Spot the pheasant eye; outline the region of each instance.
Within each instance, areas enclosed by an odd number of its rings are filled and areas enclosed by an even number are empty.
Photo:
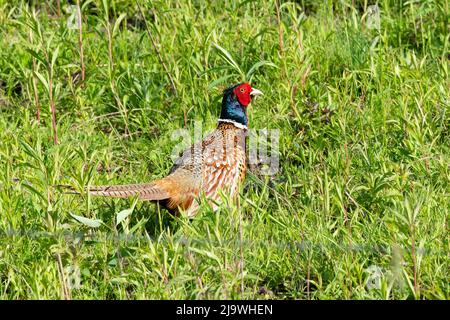
[[[243,93],[245,92],[245,89],[244,88],[240,88],[240,92]]]

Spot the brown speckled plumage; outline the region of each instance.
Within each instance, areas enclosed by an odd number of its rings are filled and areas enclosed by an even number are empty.
[[[211,204],[215,210],[220,202],[220,190],[233,197],[238,190],[240,184],[245,178],[246,168],[245,139],[247,130],[236,126],[231,123],[219,123],[217,129],[210,134],[203,140],[191,146],[175,163],[168,176],[152,183],[108,186],[98,186],[90,188],[89,191],[92,195],[125,198],[138,195],[140,200],[157,200],[172,212],[177,213],[181,208],[188,217],[193,215],[197,212],[199,205],[198,201],[199,194],[204,193],[205,198],[211,201]]]

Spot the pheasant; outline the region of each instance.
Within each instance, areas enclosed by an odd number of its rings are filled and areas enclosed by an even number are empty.
[[[134,196],[138,196],[140,200],[156,201],[171,212],[175,214],[182,212],[189,217],[194,216],[199,208],[199,197],[203,194],[211,204],[214,211],[220,206],[220,192],[231,196],[235,196],[246,175],[246,138],[248,127],[247,108],[251,101],[253,96],[262,95],[261,91],[252,87],[247,83],[240,83],[224,90],[223,95],[221,112],[217,128],[202,140],[192,145],[175,162],[168,175],[161,179],[148,183],[120,185],[107,185],[91,187],[87,190],[91,195],[121,198],[128,198]]]

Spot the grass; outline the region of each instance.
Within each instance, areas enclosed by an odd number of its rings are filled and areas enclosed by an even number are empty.
[[[379,30],[373,15],[366,14],[373,1],[271,1],[225,1],[215,5],[200,1],[130,1],[81,1],[80,13],[82,17],[81,32],[76,10],[62,1],[37,2],[0,0],[0,299],[396,299],[449,299],[449,165],[450,161],[449,112],[449,1],[377,1],[380,13]],[[193,129],[195,121],[202,121],[204,130],[213,130],[218,116],[221,90],[228,85],[246,79],[266,94],[249,108],[252,128],[280,129],[280,170],[275,176],[263,176],[256,167],[247,178],[238,203],[230,203],[214,213],[205,205],[194,220],[174,217],[151,203],[67,195],[52,186],[69,183],[80,190],[93,184],[144,182],[164,176],[171,167],[170,154],[177,141],[171,140],[172,131],[181,128]]]

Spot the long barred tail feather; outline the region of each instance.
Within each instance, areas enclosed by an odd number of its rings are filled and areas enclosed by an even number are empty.
[[[141,200],[160,200],[167,199],[171,196],[167,192],[161,189],[157,184],[153,183],[143,183],[141,184],[115,185],[94,186],[87,189],[90,194],[96,196],[112,197],[117,198],[128,198],[133,196],[138,195]],[[68,190],[64,193],[79,194],[73,187],[65,185],[58,185],[58,187]]]

